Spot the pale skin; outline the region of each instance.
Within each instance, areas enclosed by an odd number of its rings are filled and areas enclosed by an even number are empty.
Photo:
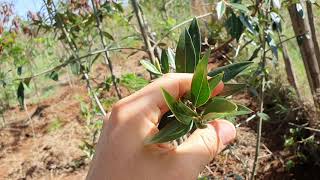
[[[209,124],[207,128],[195,130],[185,142],[175,148],[169,144],[144,145],[144,142],[146,138],[151,136],[159,131],[157,125],[163,114],[169,110],[161,93],[161,87],[165,89],[177,99],[181,97],[191,89],[192,74],[167,74],[135,93],[121,100],[115,104],[108,119],[104,123],[103,129],[96,149],[96,154],[87,176],[87,180],[123,180],[127,179],[134,180],[172,180],[180,179],[187,180],[192,180],[196,179],[205,166],[235,138],[236,134],[235,128],[230,122],[223,120],[216,120]],[[222,81],[217,88],[212,93],[212,97],[222,91],[223,87]]]

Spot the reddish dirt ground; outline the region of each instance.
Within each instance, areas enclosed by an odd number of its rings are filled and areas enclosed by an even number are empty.
[[[77,97],[82,97],[85,101],[89,101],[88,94],[84,82],[75,79],[72,87],[65,85],[58,85],[57,91],[50,98],[36,104],[27,104],[30,119],[25,111],[20,111],[18,106],[7,111],[5,115],[7,121],[5,127],[0,129],[0,179],[84,179],[86,175],[89,165],[89,161],[84,158],[85,154],[79,147],[87,135],[84,118],[80,115],[80,103]],[[237,129],[238,134],[235,142],[206,167],[202,174],[210,177],[213,179],[246,179],[249,177],[255,153],[256,137],[256,131],[245,124]],[[285,172],[283,161],[281,158],[282,153],[281,149],[273,152],[269,149],[270,143],[266,144],[263,138],[262,146],[259,158],[259,164],[258,179],[290,179],[291,175]],[[139,66],[139,61],[145,54],[140,52],[128,58],[124,57],[116,57],[115,71],[118,77],[124,73],[132,72],[139,73],[147,77],[147,74],[141,66]],[[104,75],[108,72],[104,66],[100,65],[95,69],[94,77],[97,82],[102,82]],[[246,94],[237,96],[237,100],[247,105],[255,106]],[[59,119],[62,125],[54,131],[50,130],[50,125],[55,119]],[[114,92],[103,94],[103,98],[108,98],[114,96]]]

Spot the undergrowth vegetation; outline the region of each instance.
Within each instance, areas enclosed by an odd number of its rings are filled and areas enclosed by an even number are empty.
[[[59,1],[43,0],[39,12],[30,12],[24,17],[19,17],[14,12],[14,4],[7,2],[0,2],[0,113],[2,130],[8,128],[12,122],[8,121],[12,109],[17,107],[28,115],[28,119],[32,122],[31,108],[51,99],[63,87],[77,88],[82,85],[86,90],[86,97],[76,97],[80,110],[79,114],[86,136],[79,145],[84,154],[83,158],[90,162],[94,155],[94,149],[104,122],[114,103],[146,86],[157,78],[167,73],[194,73],[191,92],[177,101],[163,88],[163,94],[170,111],[163,117],[159,125],[160,133],[145,141],[149,143],[161,143],[176,140],[198,128],[204,128],[206,123],[217,118],[224,118],[234,122],[237,128],[244,125],[256,130],[255,154],[250,165],[250,178],[262,177],[259,170],[259,155],[262,140],[271,146],[286,152],[280,158],[286,173],[299,174],[299,170],[308,167],[312,176],[316,167],[320,168],[319,120],[320,56],[317,44],[318,31],[320,20],[316,15],[320,12],[317,2],[310,0],[305,1],[277,0],[264,1],[214,0],[163,0],[159,1],[147,0],[114,1],[102,0],[75,1],[63,0]],[[57,116],[48,123],[46,131],[53,134],[63,128],[66,120]],[[221,81],[225,83],[223,92],[216,97],[210,98],[210,92],[218,86]],[[250,101],[244,105],[238,103],[239,99]]]

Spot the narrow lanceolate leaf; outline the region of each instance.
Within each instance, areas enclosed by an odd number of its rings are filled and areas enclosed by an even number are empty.
[[[220,96],[224,96],[224,97],[228,96],[233,95],[241,91],[246,88],[246,84],[235,84],[225,83],[224,86],[223,91],[218,95]]]
[[[249,32],[255,35],[258,34],[256,30],[254,28],[251,21],[250,21],[249,17],[244,15],[244,14],[241,13],[239,17],[239,18],[243,25],[247,28]]]
[[[206,105],[205,109],[204,114],[213,113],[225,113],[230,112],[237,111],[237,105],[234,103],[224,98],[215,97]]]
[[[269,121],[270,119],[269,115],[265,113],[261,112],[259,112],[258,114],[257,112],[258,117],[262,118],[261,119],[265,121]]]
[[[141,60],[140,62],[149,72],[159,75],[163,74],[157,69],[157,67],[153,65],[150,61],[145,60]]]
[[[191,87],[191,98],[194,105],[194,106],[198,107],[204,104],[208,101],[211,92],[210,89],[207,77],[207,68],[208,60],[210,52],[208,52],[202,59],[197,66],[195,72],[193,76]]]
[[[102,34],[107,38],[113,41],[114,41],[114,40],[113,36],[109,33],[105,31],[103,31]]]
[[[168,73],[170,68],[169,65],[168,55],[166,50],[162,50],[161,57],[161,67],[162,73]]]
[[[254,112],[250,109],[246,107],[241,105],[237,105],[237,111],[224,112],[214,113],[209,113],[203,116],[202,120],[206,122],[212,121],[212,120],[224,118],[224,119],[229,118],[230,118],[238,116],[245,115],[253,113]]]
[[[249,10],[245,5],[237,3],[228,3],[228,5],[232,8],[240,11],[244,13],[250,12],[249,11]]]
[[[238,41],[239,41],[239,40],[244,29],[242,22],[240,20],[236,15],[236,14],[232,12],[230,16],[228,18],[225,23],[225,26],[228,32],[228,34],[229,34]]]
[[[175,62],[176,68],[176,72],[181,73],[193,73],[196,66],[196,58],[195,51],[191,37],[188,31],[186,29],[180,36],[176,51]]]
[[[147,139],[145,143],[148,144],[163,143],[171,141],[179,138],[183,136],[189,132],[192,128],[193,124],[193,121],[192,121],[187,125],[181,123],[178,121],[174,120],[169,123],[163,128],[155,135],[152,137],[148,139]]]
[[[210,79],[208,80],[210,89],[210,92],[213,91],[222,80],[224,75],[223,71],[222,73],[218,74],[219,75],[214,76]]]
[[[221,19],[225,12],[226,7],[224,1],[223,0],[219,2],[218,2],[216,6],[217,18],[220,19]]]
[[[196,64],[194,65],[197,65],[200,58],[201,46],[201,36],[199,27],[198,22],[196,18],[194,18],[190,25],[189,29],[188,30],[189,33],[191,37],[193,44],[195,52],[196,59],[194,60],[196,60]]]
[[[167,53],[169,65],[171,68],[175,70],[176,69],[175,60],[175,54],[171,48],[168,48],[166,51]]]
[[[282,30],[281,22],[281,18],[277,13],[273,12],[271,12],[270,15],[273,23],[273,27],[276,27],[273,29],[275,29],[279,32],[283,31]]]
[[[241,72],[251,65],[254,62],[241,62],[239,63],[234,63],[226,66],[220,67],[208,73],[208,76],[212,77],[222,72],[224,72],[223,82],[226,82],[232,79]]]
[[[168,93],[165,89],[162,89],[162,92],[165,99],[166,103],[171,111],[177,119],[177,120],[183,124],[188,125],[193,119],[197,114],[190,109],[190,108],[185,105],[180,101],[175,100],[175,98]]]
[[[24,96],[25,98],[24,93],[24,87],[23,82],[20,82],[17,90],[17,98],[19,103],[22,109],[24,106]]]
[[[270,46],[272,52],[275,58],[278,59],[278,50],[277,46],[270,33],[268,33],[267,35],[267,39],[266,37],[269,46]]]

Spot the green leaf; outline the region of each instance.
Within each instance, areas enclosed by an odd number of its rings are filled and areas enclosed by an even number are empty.
[[[219,74],[215,76],[210,79],[209,79],[208,83],[209,81],[210,92],[213,91],[222,80],[224,75],[223,71],[222,73]]]
[[[157,133],[157,134],[150,138],[147,138],[145,143],[148,144],[163,143],[171,141],[179,138],[183,136],[189,132],[192,129],[193,125],[193,121],[192,121],[187,125],[183,124],[178,121],[174,120],[169,123]]]
[[[269,115],[265,114],[267,113],[260,112],[256,114],[258,115],[257,116],[261,118],[261,119],[265,121],[269,121],[270,119]]]
[[[249,10],[245,5],[237,3],[227,3],[227,5],[228,5],[232,8],[240,11],[244,13],[250,12],[249,11]]]
[[[254,62],[241,62],[239,63],[235,63],[225,66],[220,67],[208,73],[208,76],[212,77],[222,72],[224,72],[223,82],[226,82],[232,79],[241,72],[251,65]]]
[[[58,81],[59,77],[58,73],[56,71],[52,71],[49,75],[49,79],[50,78],[55,81]]]
[[[218,20],[221,19],[225,12],[226,7],[224,1],[223,0],[219,2],[218,1],[216,8],[217,16]]]
[[[224,97],[232,95],[246,88],[246,84],[237,84],[225,83],[224,86],[223,91],[218,95],[221,96],[226,96]]]
[[[234,103],[224,98],[216,97],[215,98],[211,98],[213,99],[206,105],[205,109],[204,114],[213,113],[223,113],[237,111],[237,105]]]
[[[25,98],[24,91],[24,87],[23,82],[20,82],[17,90],[17,98],[20,105],[23,110],[24,107],[24,96]]]
[[[113,41],[114,41],[114,40],[113,36],[109,33],[105,31],[102,32],[105,37]]]
[[[170,69],[169,64],[168,52],[166,50],[162,50],[161,57],[161,69],[163,73],[168,73]]]
[[[75,75],[79,75],[81,72],[80,73],[81,69],[81,66],[79,62],[72,62],[74,63],[70,63],[72,73]]]
[[[241,13],[239,18],[242,23],[249,31],[251,33],[255,35],[256,35],[258,34],[256,30],[254,28],[251,21],[250,22],[249,17],[246,16],[242,13]]]
[[[194,65],[197,65],[200,58],[201,48],[201,36],[199,27],[198,22],[196,18],[194,18],[191,23],[189,28],[188,31],[191,37],[193,44],[195,52],[196,64]]]
[[[186,29],[180,36],[176,51],[175,62],[176,68],[176,72],[181,73],[193,73],[196,66],[197,61],[196,58],[195,51],[190,34],[189,33]]]
[[[185,105],[180,101],[175,100],[175,98],[168,93],[165,89],[162,89],[162,92],[165,99],[166,103],[171,111],[177,119],[180,122],[186,125],[190,123],[190,121],[193,121],[193,117],[197,116],[197,114],[188,107]]]
[[[208,60],[210,53],[210,51],[209,50],[199,63],[196,68],[195,72],[193,76],[191,87],[191,97],[193,104],[197,107],[198,107],[204,104],[208,101],[209,98],[211,93],[207,77],[207,68]]]
[[[205,115],[204,115],[202,120],[206,122],[211,121],[216,119],[220,119],[222,118],[226,119],[229,118],[233,118],[237,116],[244,115],[246,115],[252,113],[253,111],[246,107],[241,105],[237,105],[237,111],[224,112],[216,113],[209,113]]]
[[[155,66],[149,61],[145,60],[141,60],[140,62],[148,71],[157,75],[161,75],[162,73],[158,70],[156,66]]]
[[[225,23],[225,26],[228,32],[228,34],[229,34],[238,41],[239,41],[239,40],[244,29],[243,25],[240,19],[232,12],[230,16],[228,18]]]

